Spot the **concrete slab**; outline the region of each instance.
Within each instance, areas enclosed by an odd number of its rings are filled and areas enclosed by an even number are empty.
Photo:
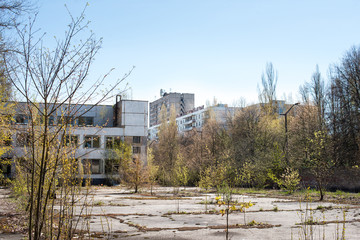
[[[90,220],[91,231],[98,232],[107,232],[110,239],[119,239],[124,237],[131,239],[224,239],[225,235],[224,229],[226,218],[217,213],[205,213],[205,199],[210,202],[215,202],[216,194],[200,194],[198,188],[186,188],[186,195],[191,195],[174,200],[173,188],[155,188],[156,196],[151,196],[147,194],[132,194],[128,191],[118,187],[114,188],[105,187],[94,189],[93,201],[98,204],[91,208],[92,216]],[[233,199],[239,202],[251,202],[256,204],[247,210],[244,221],[244,213],[240,212],[231,213],[229,217],[229,224],[234,226],[229,231],[230,239],[303,239],[305,233],[311,234],[317,239],[334,239],[342,234],[344,215],[345,210],[345,233],[346,239],[357,239],[360,234],[360,209],[355,205],[338,204],[323,202],[315,202],[307,203],[284,199],[259,197],[240,195],[233,195]],[[313,221],[320,223],[325,220],[325,224],[306,226],[300,224],[308,220],[312,216]],[[208,204],[207,210],[218,210],[221,208],[214,204]],[[254,226],[242,226],[246,220],[246,224],[254,220]],[[107,231],[103,225],[107,226]]]

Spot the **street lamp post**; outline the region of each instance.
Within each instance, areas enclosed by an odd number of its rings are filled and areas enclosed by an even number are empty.
[[[289,164],[288,157],[288,136],[287,119],[287,115],[294,106],[299,105],[299,103],[297,103],[293,104],[285,113],[283,113],[279,115],[284,115],[285,117],[285,157],[287,164]]]

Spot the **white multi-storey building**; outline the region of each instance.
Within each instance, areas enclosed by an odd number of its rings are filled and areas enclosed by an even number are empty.
[[[182,116],[177,116],[176,120],[178,131],[181,134],[189,131],[193,129],[201,130],[209,116],[208,115],[212,113],[217,122],[225,127],[226,127],[226,123],[228,118],[234,115],[235,111],[238,108],[233,107],[229,107],[225,104],[217,104],[217,105],[210,107],[205,108],[204,106],[199,107],[191,110]],[[149,127],[148,134],[148,140],[154,140],[158,138],[158,133],[160,124],[158,124],[153,126]]]
[[[72,142],[77,147],[75,151],[75,158],[81,160],[82,163],[90,163],[91,176],[85,176],[91,178],[94,184],[104,183],[107,177],[107,170],[106,165],[107,161],[105,152],[113,146],[113,144],[121,140],[126,142],[131,145],[132,149],[133,157],[139,157],[141,161],[146,162],[147,133],[148,131],[148,102],[135,100],[122,100],[120,96],[117,96],[117,100],[115,105],[99,105],[95,106],[89,105],[83,105],[78,109],[76,114],[81,115],[80,117],[72,116],[67,119],[68,124],[73,125],[66,136],[67,140]],[[24,152],[24,147],[27,143],[24,129],[27,127],[29,117],[23,109],[26,103],[17,103],[15,121],[13,125],[15,132],[12,137],[12,142],[13,150],[0,157],[9,158],[21,158]],[[49,120],[50,125],[56,126],[59,122],[65,120],[61,113],[55,113]],[[10,176],[15,174],[14,169],[8,169],[4,172]]]

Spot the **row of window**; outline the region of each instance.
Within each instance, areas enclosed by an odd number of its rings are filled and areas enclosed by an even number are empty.
[[[119,169],[119,165],[117,161],[113,159],[82,159],[81,162],[84,175],[85,174],[117,174]],[[2,165],[0,163],[0,170],[2,170],[4,174],[10,176],[11,172],[11,166],[10,164]],[[8,161],[12,160],[10,159],[1,158],[2,162]],[[24,159],[22,158],[18,158],[19,163],[24,161]],[[77,163],[78,159],[76,159]]]
[[[84,136],[84,140],[83,147],[86,148],[100,148],[100,136],[94,135],[86,135]],[[105,148],[108,149],[112,149],[117,147],[115,146],[120,146],[121,142],[121,137],[119,136],[106,136],[105,139]],[[65,139],[65,143],[68,145],[72,144],[74,146],[78,146],[79,144],[78,136],[76,135],[67,135]],[[141,141],[141,137],[139,136],[133,136],[133,143],[140,143]],[[133,153],[141,153],[141,148],[136,146],[133,146]]]
[[[84,126],[94,126],[94,117],[81,116],[76,119],[74,117],[70,116],[59,116],[57,117],[57,121],[55,124],[55,118],[54,116],[50,116],[49,119],[49,125],[64,124],[70,125],[75,126],[73,125]],[[15,116],[15,123],[18,124],[28,124],[30,119],[28,115],[24,115],[20,114]]]
[[[180,124],[182,124],[189,121],[194,120],[200,120],[203,116],[203,114],[196,114],[198,115],[193,115],[186,118],[185,118],[178,120],[177,121],[178,126]]]
[[[100,140],[101,137],[97,135],[86,135],[84,136],[83,147],[86,148],[99,148],[101,147]],[[122,140],[121,136],[106,136],[105,139],[105,148],[108,149],[112,149],[116,147],[116,146],[120,146],[120,144]],[[29,134],[25,133],[17,133],[16,138],[17,146],[21,147],[24,146],[29,146],[29,145],[31,141]],[[79,145],[79,136],[77,135],[66,135],[64,139],[65,145],[68,146],[74,146],[78,147]],[[133,143],[141,143],[141,136],[133,136]],[[133,146],[133,153],[141,153],[141,148],[136,146]],[[10,140],[6,142],[6,145],[10,146],[11,145],[11,141]]]

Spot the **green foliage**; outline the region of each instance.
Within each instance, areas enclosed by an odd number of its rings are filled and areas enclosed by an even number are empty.
[[[269,171],[268,174],[269,178],[274,182],[281,188],[287,190],[290,194],[294,192],[297,189],[301,179],[300,178],[298,171],[291,168],[286,168],[283,173],[284,174],[281,174],[280,178],[276,177],[273,173]]]
[[[246,186],[250,188],[252,185],[253,179],[255,175],[255,167],[249,162],[245,162],[238,170],[237,168],[236,177],[236,183],[240,186]]]
[[[219,195],[216,199],[218,202],[221,198],[222,200],[222,201],[217,203],[220,205],[230,204],[231,200],[232,202],[232,198],[233,190],[228,186],[225,182],[218,186],[217,191],[222,197],[219,197]]]
[[[165,105],[163,105],[160,112],[161,123],[159,129],[158,138],[159,136],[158,142],[154,148],[154,161],[157,166],[159,166],[158,173],[158,177],[159,183],[166,185],[170,185],[174,183],[175,171],[174,171],[179,152],[179,139],[177,130],[176,119],[175,107],[171,105],[170,112],[169,122],[168,120],[167,109]]]
[[[259,223],[254,220],[253,220],[251,221],[246,225],[251,226],[255,226],[261,224]]]
[[[257,188],[264,188],[267,184],[268,176],[266,174],[266,169],[265,171],[264,166],[256,165],[254,173],[254,177],[253,186]],[[259,164],[258,162],[257,164]]]
[[[306,166],[315,177],[317,184],[317,186],[320,192],[320,200],[324,200],[323,199],[325,192],[326,184],[333,170],[334,170],[335,164],[331,157],[330,158],[328,150],[329,146],[329,137],[325,131],[315,131],[312,138],[308,139],[309,146],[306,150],[308,154],[308,157],[305,162]]]
[[[291,193],[293,193],[298,187],[301,179],[300,178],[298,170],[295,170],[290,168],[286,168],[284,173],[282,175],[282,181],[281,185],[287,190]]]
[[[144,164],[140,159],[139,157],[135,157],[131,163],[130,164],[128,169],[127,170],[125,180],[126,182],[129,186],[134,188],[135,193],[137,193],[139,188],[140,187],[148,181],[148,174],[147,169],[144,165]]]
[[[118,166],[118,173],[120,177],[120,181],[128,185],[133,188],[137,192],[139,187],[148,181],[148,173],[147,169],[142,162],[138,156],[133,156],[132,152],[131,145],[124,141],[120,141],[119,143],[115,145],[113,149],[109,149],[106,153],[106,158],[110,160],[108,163],[114,166]]]
[[[280,186],[281,186],[288,191],[290,192],[288,193],[293,193],[298,187],[300,182],[300,178],[298,170],[295,170],[291,168],[286,168],[284,172],[281,176]]]
[[[233,190],[229,186],[228,184],[224,183],[218,188],[218,192],[220,195],[215,198],[219,207],[222,207],[219,212],[220,212],[222,216],[226,215],[226,239],[228,239],[229,225],[229,214],[234,211],[237,211],[244,212],[244,223],[246,226],[246,216],[245,214],[247,209],[254,205],[250,202],[246,202],[242,203],[239,205],[235,203],[232,199]]]
[[[186,186],[189,180],[189,170],[185,163],[183,158],[181,154],[179,152],[175,165],[175,167],[174,172],[175,170],[174,177],[174,185]]]
[[[25,210],[26,205],[22,203],[28,201],[28,194],[29,190],[28,188],[27,179],[23,177],[17,177],[12,183],[11,190],[12,188],[12,194],[14,195],[18,202],[19,204],[17,205],[23,209],[21,210]],[[16,171],[17,173],[21,172],[21,169],[18,163],[17,164],[17,160],[15,160]]]
[[[105,168],[107,175],[109,179],[121,181],[121,180],[126,181],[131,165],[133,159],[132,158],[132,150],[131,145],[127,143],[124,141],[120,141],[116,143],[114,143],[113,149],[108,149],[105,153],[105,157],[106,161],[105,164]]]
[[[274,143],[274,146],[272,152],[272,158],[270,167],[268,171],[267,175],[271,181],[280,187],[284,187],[284,183],[283,179],[284,169],[286,164],[284,160],[285,156],[282,150],[280,150],[278,143]]]
[[[230,176],[232,170],[230,165],[229,162],[223,161],[224,162],[220,162],[212,168],[212,174],[213,184],[217,189],[222,188],[224,184],[228,185],[232,184],[232,182]]]
[[[158,167],[154,162],[154,158],[153,149],[148,147],[147,150],[147,164],[148,178],[150,185],[151,195],[152,193],[152,188],[153,186],[156,182],[159,169],[159,165]]]
[[[269,170],[268,174],[267,174],[270,179],[279,186],[281,186],[281,179],[280,179],[274,174]]]
[[[7,85],[7,80],[2,69],[4,64],[0,61],[0,120],[0,157],[6,153],[11,150],[11,131],[10,124],[13,119],[15,104],[8,102],[10,93],[10,90]],[[4,171],[11,163],[9,159],[4,158],[0,158],[0,185],[10,185],[10,180],[4,176]]]
[[[211,189],[214,185],[213,186],[212,173],[212,168],[210,165],[209,167],[202,171],[200,175],[200,179],[198,183],[198,186],[206,191],[206,192]]]
[[[207,191],[215,186],[218,192],[224,187],[224,185],[230,186],[228,185],[234,185],[235,183],[235,178],[232,173],[236,172],[231,168],[231,164],[227,161],[224,161],[219,163],[215,166],[209,166],[204,170],[202,171],[200,175],[200,179],[198,183],[198,186],[206,190]]]

